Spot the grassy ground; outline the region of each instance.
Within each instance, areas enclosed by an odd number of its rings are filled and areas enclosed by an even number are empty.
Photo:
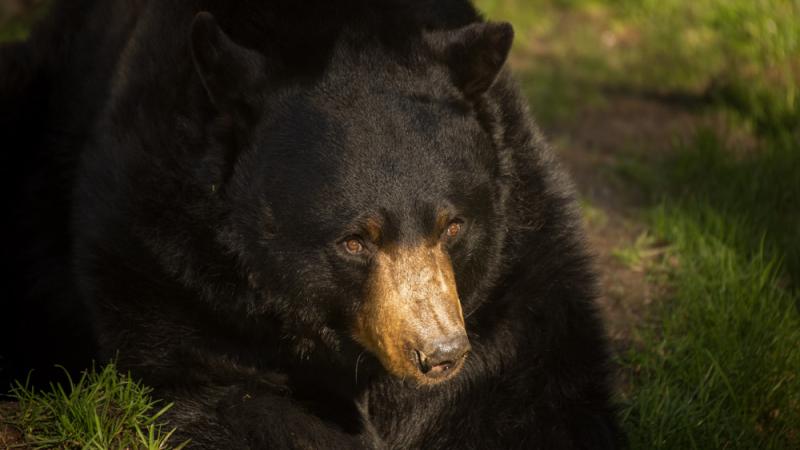
[[[789,449],[800,448],[800,155],[800,0],[477,0],[490,19],[511,21],[518,32],[511,62],[534,111],[574,175],[584,202],[590,241],[597,255],[603,290],[601,302],[618,355],[624,424],[634,449]],[[102,395],[80,400],[65,391],[34,399],[20,391],[20,408],[31,418],[40,418],[50,410],[41,406],[72,403],[82,412],[66,423],[89,430],[81,442],[99,442],[115,434],[116,425],[97,424],[91,405],[112,398]],[[127,409],[144,434],[129,425],[124,439],[149,449],[160,446],[160,438],[147,435],[155,420],[145,393]],[[23,36],[31,18],[0,20],[0,41]],[[44,440],[67,434],[55,421],[45,426],[35,420],[19,426],[28,433],[40,428]],[[130,386],[126,378],[109,379],[105,370],[97,386]],[[80,390],[91,394],[101,392],[79,381]]]
[[[490,18],[510,20],[524,28],[514,49],[513,64],[536,113],[572,169],[584,199],[591,238],[603,271],[604,307],[619,351],[625,424],[633,448],[697,449],[720,448],[758,448],[787,449],[800,447],[800,229],[800,119],[797,89],[800,84],[800,2],[775,0],[623,1],[560,0],[502,1],[480,1]]]
[[[0,443],[5,447],[83,449],[128,449],[132,448],[153,450],[169,448],[179,449],[184,446],[170,441],[172,431],[166,429],[159,419],[172,405],[161,405],[150,397],[150,389],[124,375],[119,374],[112,363],[97,371],[89,370],[76,382],[69,380],[68,386],[54,385],[50,391],[35,391],[20,383],[12,392],[11,398],[16,404],[7,404],[0,416]]]
[[[669,241],[679,264],[668,274],[673,291],[645,333],[644,346],[621,355],[625,365],[637,373],[627,399],[629,403],[625,421],[636,448],[797,448],[800,444],[800,320],[797,309],[798,297],[791,286],[797,279],[795,251],[799,248],[797,203],[800,198],[800,161],[795,148],[769,147],[732,162],[730,152],[713,134],[703,133],[687,147],[680,149],[661,174],[647,178],[667,183],[667,196],[656,206],[647,210],[647,219],[655,234]]]

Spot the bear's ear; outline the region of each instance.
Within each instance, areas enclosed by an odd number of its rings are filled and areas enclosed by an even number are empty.
[[[236,44],[219,28],[213,15],[207,12],[199,12],[193,20],[190,33],[190,47],[194,66],[213,105],[220,109],[225,109],[240,101],[245,100],[266,78],[265,58],[259,53]]]
[[[451,32],[443,33],[437,46],[451,72],[452,79],[456,86],[469,98],[474,98],[485,92],[490,88],[506,60],[513,41],[514,33],[512,26],[505,22],[487,22],[472,24]]]

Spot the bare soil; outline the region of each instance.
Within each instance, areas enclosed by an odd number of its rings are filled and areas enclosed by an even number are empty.
[[[15,414],[17,410],[17,406],[16,403],[10,402],[0,402],[0,449],[27,449],[28,447],[24,445],[23,436],[18,430],[7,423],[7,420]]]
[[[651,277],[645,267],[626,264],[614,254],[616,250],[631,247],[646,230],[641,211],[648,203],[646,195],[620,176],[618,166],[627,159],[656,163],[675,148],[676,142],[690,138],[700,126],[714,126],[705,118],[678,103],[645,95],[610,93],[603,105],[593,106],[579,112],[567,121],[550,126],[545,130],[572,176],[578,190],[588,206],[586,221],[588,243],[594,255],[601,286],[600,308],[606,322],[608,332],[616,349],[622,350],[638,342],[636,330],[646,318],[650,304],[664,296],[667,287]],[[659,247],[663,243],[651,243],[652,248],[646,253],[654,257],[660,254]]]

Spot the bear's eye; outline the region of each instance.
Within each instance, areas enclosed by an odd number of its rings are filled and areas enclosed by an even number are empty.
[[[459,221],[452,221],[448,226],[446,230],[446,235],[451,238],[457,236],[461,231],[462,227],[462,223]]]
[[[342,243],[346,251],[351,254],[359,254],[363,252],[364,248],[363,244],[359,238],[349,238]]]

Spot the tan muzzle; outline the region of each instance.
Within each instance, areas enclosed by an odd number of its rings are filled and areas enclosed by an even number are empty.
[[[450,260],[440,243],[433,246],[397,247],[378,252],[369,281],[365,300],[358,314],[353,331],[354,338],[379,359],[387,371],[400,378],[412,378],[423,384],[437,383],[453,376],[459,371],[470,348],[466,334],[460,301]]]

